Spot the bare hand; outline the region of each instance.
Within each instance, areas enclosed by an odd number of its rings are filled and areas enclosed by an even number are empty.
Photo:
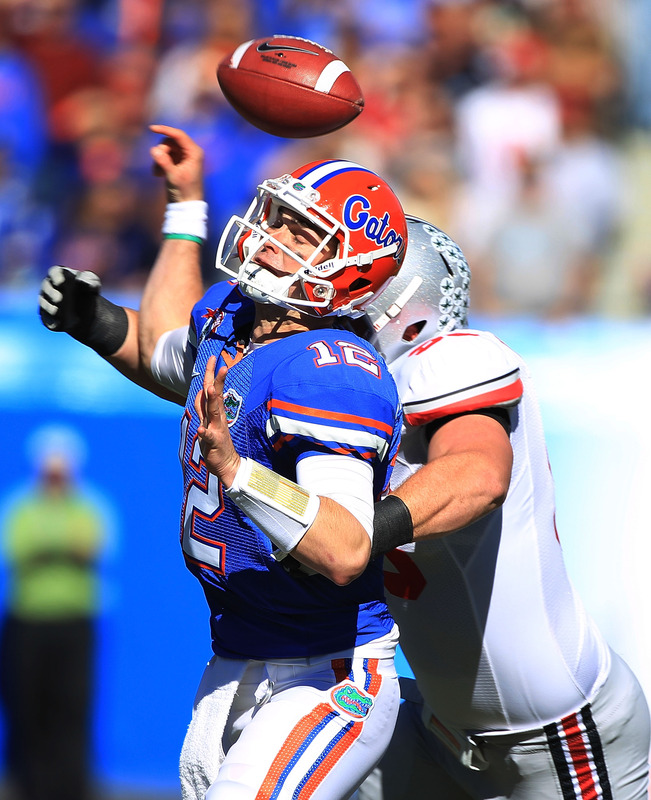
[[[161,142],[150,149],[150,153],[154,162],[154,174],[165,177],[169,200],[171,202],[178,202],[190,200],[203,200],[203,168],[204,152],[202,148],[180,129],[164,125],[155,124],[149,126],[152,131],[166,137]]]
[[[209,471],[217,476],[227,489],[231,487],[240,463],[240,457],[235,450],[230,434],[226,417],[223,399],[224,383],[228,368],[222,367],[215,377],[216,356],[211,356],[207,362],[202,391],[198,392],[195,398],[195,410],[200,420],[200,424],[197,433],[202,455]]]

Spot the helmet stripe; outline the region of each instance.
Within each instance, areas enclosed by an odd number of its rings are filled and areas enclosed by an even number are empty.
[[[316,189],[326,181],[336,176],[347,172],[360,171],[376,175],[371,170],[353,162],[341,160],[332,160],[321,163],[298,176],[299,180],[304,180]]]

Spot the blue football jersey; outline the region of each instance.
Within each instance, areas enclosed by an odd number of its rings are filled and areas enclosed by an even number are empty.
[[[374,639],[387,633],[394,624],[384,601],[381,559],[370,565],[362,576],[343,588],[320,575],[290,575],[272,556],[273,544],[228,497],[218,479],[206,470],[197,439],[198,420],[194,408],[195,395],[202,387],[205,367],[210,355],[218,356],[218,366],[229,365],[223,397],[235,450],[294,481],[297,463],[306,456],[331,453],[365,460],[372,466],[376,499],[387,486],[399,442],[402,414],[395,385],[383,360],[368,342],[345,330],[327,329],[298,333],[255,349],[238,360],[238,339],[246,337],[254,317],[254,306],[231,281],[213,285],[193,311],[192,326],[196,335],[196,363],[181,427],[180,457],[184,479],[182,542],[186,564],[202,585],[209,605],[213,651],[221,656],[252,659],[299,658],[339,651]]]

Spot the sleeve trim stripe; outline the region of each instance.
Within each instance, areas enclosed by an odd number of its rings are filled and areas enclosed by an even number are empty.
[[[517,404],[522,395],[523,390],[522,381],[518,377],[515,382],[500,386],[493,386],[490,391],[472,394],[468,392],[459,392],[451,402],[448,398],[444,401],[432,401],[411,405],[409,409],[405,409],[405,418],[409,425],[421,425],[433,420],[457,413],[498,406],[511,406]]]
[[[362,427],[369,428],[384,432],[389,436],[393,436],[393,426],[375,419],[350,414],[340,413],[323,409],[317,409],[298,405],[275,399],[269,402],[269,408],[272,413],[274,409],[282,411],[287,411],[309,417],[316,417],[329,420],[355,424]]]
[[[503,387],[510,384],[514,384],[519,381],[519,367],[501,376],[495,378],[491,378],[466,387],[423,400],[405,404],[405,408],[413,408],[417,409],[420,405],[426,405],[429,407],[435,407],[444,404],[448,402],[447,398],[458,398],[477,393],[477,391],[483,387],[494,389]]]
[[[312,440],[319,441],[325,444],[332,443],[332,450],[343,447],[355,450],[376,452],[381,460],[385,457],[389,447],[389,442],[382,437],[374,434],[367,430],[358,430],[330,426],[272,415],[267,424],[266,434],[271,439],[280,433],[286,436],[298,436]]]
[[[371,461],[378,456],[377,450],[363,450],[352,445],[348,446],[331,443],[324,443],[328,446],[328,451],[334,454],[348,456],[359,456],[365,461]],[[292,435],[280,435],[273,443],[273,447],[276,452],[280,451],[285,444],[291,441],[295,437]],[[323,442],[318,442],[319,445],[323,445]]]

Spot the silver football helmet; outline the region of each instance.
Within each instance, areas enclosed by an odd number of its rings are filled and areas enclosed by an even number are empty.
[[[404,262],[398,274],[383,292],[366,307],[366,315],[372,329],[369,339],[390,363],[412,347],[437,335],[469,324],[467,318],[469,303],[470,269],[460,247],[442,231],[430,223],[407,214],[408,243]]]

